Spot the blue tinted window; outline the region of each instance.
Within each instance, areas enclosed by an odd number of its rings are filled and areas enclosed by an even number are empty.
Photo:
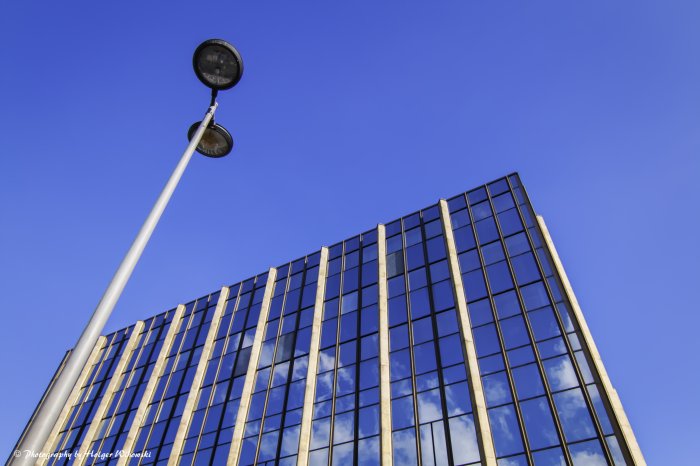
[[[521,452],[523,448],[515,411],[512,405],[507,405],[501,407],[490,409],[488,413],[497,456],[499,457],[514,454]]]
[[[507,263],[504,261],[486,267],[488,278],[492,293],[499,293],[513,288],[513,284],[512,281]]]
[[[462,276],[465,293],[466,298],[468,302],[479,299],[487,296],[486,287],[481,269],[466,273]]]
[[[487,406],[489,407],[501,405],[512,401],[508,379],[504,372],[500,372],[482,377],[482,379]]]
[[[565,439],[569,442],[595,437],[595,431],[582,394],[579,388],[574,389],[559,393],[553,395],[558,415],[564,431]]]
[[[522,285],[540,279],[540,275],[532,253],[527,253],[516,257],[512,258],[512,262],[515,275],[519,285]]]
[[[591,441],[585,442],[569,446],[570,452],[576,466],[586,463],[593,464],[607,464],[600,445],[599,440],[593,440]]]
[[[478,253],[476,249],[473,249],[469,251],[459,255],[459,261],[461,272],[464,273],[474,270],[481,267],[481,265]]]
[[[399,429],[414,425],[413,404],[413,398],[410,396],[392,400],[392,429]]]
[[[502,336],[506,349],[511,349],[531,343],[522,316],[518,315],[501,321],[501,330]]]
[[[515,205],[512,197],[510,193],[506,193],[492,198],[493,205],[496,212],[502,212],[514,207]]]
[[[459,464],[473,463],[479,460],[479,454],[473,417],[468,415],[457,417],[449,419],[449,427],[452,440],[452,451],[454,463]]]
[[[539,341],[551,338],[560,335],[560,332],[554,313],[550,307],[547,307],[528,313],[528,317],[536,340]]]
[[[464,209],[451,215],[451,221],[453,229],[457,229],[470,224],[470,219],[468,210]]]
[[[499,220],[500,226],[504,236],[508,236],[523,230],[523,226],[517,211],[517,209],[512,209],[496,214]]]
[[[483,324],[488,323],[493,321],[493,316],[492,312],[491,305],[488,299],[477,301],[469,303],[468,308],[471,323],[473,327],[479,326]]]
[[[498,295],[494,297],[495,306],[499,319],[501,319],[522,313],[520,307],[516,293],[513,291],[509,291],[509,292]]]
[[[479,244],[482,245],[486,244],[498,239],[498,232],[496,228],[496,225],[492,217],[488,218],[475,223],[478,239],[479,237]]]
[[[517,234],[506,238],[506,247],[508,251],[509,256],[513,257],[531,250],[529,244],[527,237],[524,233],[519,233]]]
[[[475,222],[486,218],[492,215],[491,209],[489,203],[486,201],[472,206],[472,212]]]
[[[526,310],[530,311],[550,304],[546,291],[542,282],[538,282],[521,288],[521,293],[525,304]]]
[[[454,231],[455,242],[456,246],[458,252],[463,252],[471,249],[477,246],[475,240],[471,227],[464,227]]]
[[[477,354],[480,357],[495,353],[500,352],[501,348],[499,343],[495,326],[491,324],[476,328],[473,331]]]

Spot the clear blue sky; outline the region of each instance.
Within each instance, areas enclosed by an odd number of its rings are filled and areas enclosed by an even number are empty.
[[[215,2],[7,2],[0,16],[0,226],[0,284],[3,329],[0,344],[0,448],[9,453],[65,350],[72,346],[183,149],[186,129],[206,111],[208,95],[191,70],[191,52],[204,38],[223,37],[238,46],[247,67],[240,85],[221,96],[217,120],[231,130],[237,145],[231,156],[221,161],[195,157],[107,327],[112,331],[389,220],[512,171],[519,171],[539,213],[546,219],[614,383],[650,464],[677,465],[698,461],[700,371],[697,344],[700,320],[695,293],[699,285],[700,71],[700,3],[693,1],[494,2],[464,0],[437,2]]]

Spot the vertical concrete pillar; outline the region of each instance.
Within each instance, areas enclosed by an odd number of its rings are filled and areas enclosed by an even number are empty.
[[[100,403],[92,417],[92,421],[85,435],[74,463],[74,466],[82,466],[87,459],[86,454],[96,435],[101,424],[102,419],[113,400],[113,395],[120,385],[123,377],[123,373],[128,363],[133,356],[133,352],[141,338],[144,325],[144,321],[137,321],[128,340],[107,387]]]
[[[218,332],[220,322],[230,291],[228,287],[223,287],[221,291],[201,353],[192,383],[174,441],[173,447],[166,466],[174,466],[179,463],[180,455],[193,413],[197,401],[197,397],[204,377],[207,365],[212,353],[215,339]]]
[[[237,465],[243,437],[245,425],[251,400],[255,375],[264,335],[265,326],[270,307],[271,299],[277,272],[276,268],[271,268],[268,273],[261,309],[252,347],[249,363],[245,378],[239,407],[234,428],[233,437],[227,461],[227,465]]]
[[[489,466],[496,466],[496,456],[486,406],[485,398],[477,359],[475,346],[470,319],[467,307],[463,284],[459,266],[458,258],[447,201],[443,199],[439,203],[451,279],[460,326],[461,335],[465,352],[468,369],[469,385],[473,403],[473,407],[482,463]]]
[[[129,428],[126,440],[122,449],[123,455],[118,461],[117,466],[124,466],[128,463],[129,459],[128,455],[133,453],[133,448],[147,408],[155,391],[159,379],[162,375],[164,369],[167,356],[170,350],[175,336],[180,328],[185,307],[184,305],[179,305],[174,314],[156,361],[149,380],[147,384],[131,425]]]
[[[389,466],[393,465],[392,443],[391,387],[390,382],[389,346],[388,301],[386,250],[386,232],[384,224],[380,224],[377,228],[378,266],[378,302],[379,324],[379,354],[380,396],[380,453],[382,466]]]
[[[297,466],[307,466],[310,446],[312,418],[313,414],[313,403],[315,392],[318,364],[323,308],[328,266],[328,249],[324,246],[321,250],[313,319],[305,390],[299,441],[299,450],[297,461]]]
[[[647,466],[642,453],[618,395],[611,382],[577,300],[542,216],[537,216],[537,222],[553,264],[563,286],[565,294],[571,306],[572,312],[584,344],[590,356],[593,366],[599,377],[600,383],[607,399],[614,418],[619,426],[621,434],[629,452],[630,458],[635,466]]]
[[[100,335],[83,369],[79,379],[78,379],[51,432],[41,452],[50,453],[54,451],[55,445],[58,440],[59,434],[69,415],[72,407],[77,400],[82,388],[90,374],[92,367],[96,362],[107,342],[106,337]],[[37,460],[36,465],[39,466],[46,464],[48,458],[41,458]]]

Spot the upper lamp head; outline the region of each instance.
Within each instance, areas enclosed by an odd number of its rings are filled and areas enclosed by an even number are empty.
[[[210,39],[200,44],[194,52],[193,63],[194,70],[199,80],[207,86],[214,90],[224,90],[229,89],[236,85],[242,76],[243,68],[243,63],[240,55],[236,49],[226,41],[218,39]]]

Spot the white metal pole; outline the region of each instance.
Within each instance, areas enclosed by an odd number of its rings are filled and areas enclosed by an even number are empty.
[[[78,341],[63,370],[42,403],[13,456],[10,464],[14,466],[30,466],[38,460],[32,455],[41,453],[56,422],[88,358],[144,249],[202,137],[207,126],[212,119],[218,105],[215,101],[210,107],[157,200],[126,255],[120,265]],[[47,454],[52,452],[42,452]]]

